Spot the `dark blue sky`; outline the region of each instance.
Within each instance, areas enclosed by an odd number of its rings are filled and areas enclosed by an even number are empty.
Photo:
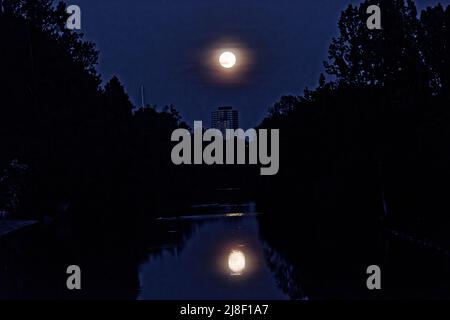
[[[127,0],[76,0],[82,11],[82,30],[88,39],[94,41],[100,51],[99,71],[105,81],[115,74],[120,78],[134,103],[140,104],[140,85],[144,84],[146,88],[146,102],[159,105],[175,104],[191,127],[194,120],[204,120],[206,125],[210,125],[210,112],[222,105],[232,105],[240,111],[241,127],[245,128],[257,125],[269,108],[282,94],[301,94],[305,86],[315,87],[331,39],[337,32],[337,23],[340,13],[348,4],[362,2],[358,0]],[[214,69],[210,63],[214,50],[223,47],[238,48],[246,57],[245,67],[240,67],[240,74],[233,77],[233,81],[224,80],[220,70]],[[433,0],[415,0],[420,8],[438,2]],[[440,1],[448,4],[450,0]]]

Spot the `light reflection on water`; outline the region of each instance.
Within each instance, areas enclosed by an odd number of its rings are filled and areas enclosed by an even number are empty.
[[[245,269],[246,265],[246,259],[245,255],[242,251],[238,250],[232,250],[228,257],[228,266],[231,271],[231,275],[236,276],[241,276]]]
[[[142,264],[139,269],[139,275],[141,290],[138,299],[144,300],[163,299],[187,300],[206,299],[289,299],[278,286],[266,262],[265,255],[265,245],[259,237],[259,226],[256,214],[232,213],[213,216],[209,215],[202,219],[198,216],[193,216],[189,219],[185,218],[176,220],[190,224],[193,231],[189,239],[185,239],[180,250],[173,250],[167,247],[159,253],[150,254],[147,261]],[[161,225],[173,223],[174,219],[160,221]],[[173,229],[174,225],[170,225],[169,229]]]

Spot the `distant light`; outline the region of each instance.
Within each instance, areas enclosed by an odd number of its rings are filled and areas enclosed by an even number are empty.
[[[227,212],[226,217],[243,217],[244,215],[244,213],[228,213]]]
[[[233,68],[236,65],[237,59],[235,54],[231,52],[227,51],[222,53],[219,58],[219,62],[221,66],[227,69]]]

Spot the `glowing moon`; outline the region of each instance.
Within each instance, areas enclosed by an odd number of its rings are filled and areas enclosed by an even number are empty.
[[[246,266],[246,259],[244,254],[242,251],[234,250],[229,254],[228,261],[228,266],[231,271],[236,275],[240,275],[242,273]]]
[[[236,65],[237,59],[235,54],[231,52],[227,51],[222,53],[219,58],[219,62],[222,67],[228,69],[232,68]]]

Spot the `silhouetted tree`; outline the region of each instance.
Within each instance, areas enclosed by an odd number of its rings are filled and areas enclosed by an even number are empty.
[[[430,85],[434,94],[444,94],[448,96],[450,89],[450,7],[444,9],[440,3],[434,7],[429,7],[421,13],[419,38],[421,42],[421,48],[425,63],[427,64],[430,74]]]
[[[126,119],[131,116],[132,108],[133,108],[128,96],[125,92],[124,88],[117,77],[115,75],[105,86],[104,94],[109,111],[113,113],[118,119]]]
[[[443,238],[440,230],[449,220],[444,213],[447,207],[444,194],[450,190],[442,184],[448,178],[450,155],[442,146],[448,143],[450,120],[448,108],[448,29],[449,8],[445,9],[440,5],[427,9],[418,17],[414,1],[410,0],[365,1],[343,11],[339,23],[339,35],[333,39],[329,49],[329,58],[325,65],[329,80],[321,75],[317,89],[306,89],[300,98],[282,97],[260,126],[281,129],[281,166],[279,176],[258,179],[261,192],[260,203],[264,205],[289,203],[289,199],[295,199],[295,204],[305,215],[294,216],[301,220],[297,226],[308,221],[319,226],[325,239],[335,236],[345,238],[334,233],[337,225],[351,228],[346,236],[376,227],[379,218],[388,215],[388,222],[409,230],[433,230],[433,236]],[[382,30],[368,30],[366,8],[372,4],[379,4],[382,10]]]

